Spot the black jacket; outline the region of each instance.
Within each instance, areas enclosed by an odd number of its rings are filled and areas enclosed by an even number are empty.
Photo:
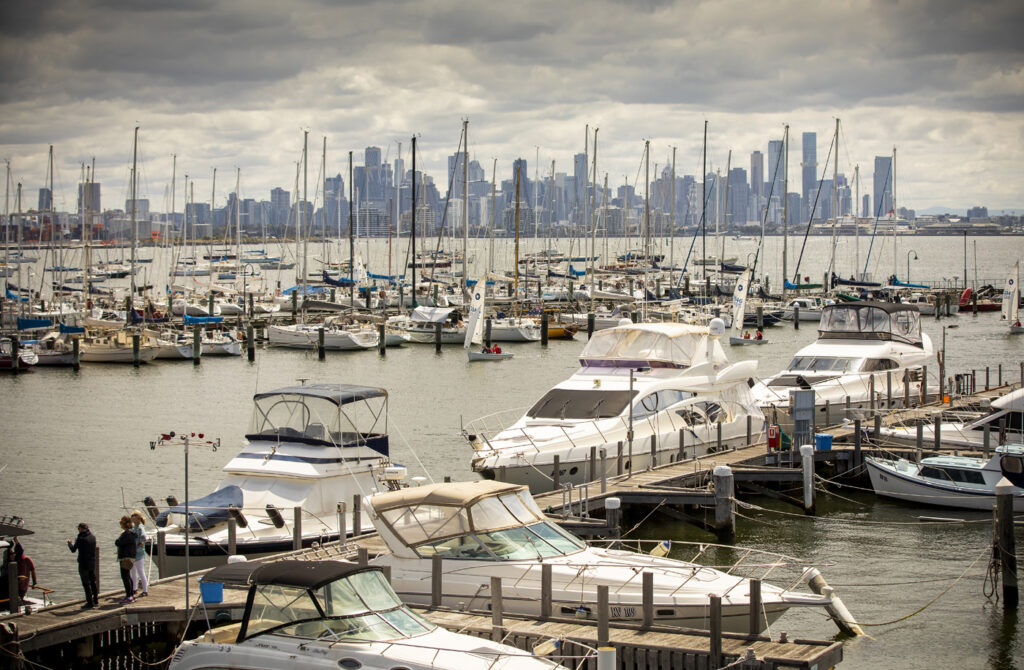
[[[134,559],[136,555],[136,534],[131,530],[124,530],[115,541],[117,548],[117,559],[130,558]]]
[[[78,553],[77,559],[80,569],[96,569],[96,537],[88,530],[79,531],[79,533],[73,545],[69,542],[70,551]]]

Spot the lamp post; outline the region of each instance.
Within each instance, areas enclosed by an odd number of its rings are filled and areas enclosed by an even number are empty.
[[[628,450],[628,463],[629,473],[627,478],[631,477],[633,473],[633,465],[632,461],[634,432],[633,427],[633,415],[634,413],[633,402],[634,374],[638,372],[646,372],[650,371],[651,367],[640,367],[636,368],[630,368],[629,375],[629,397],[627,405],[629,409],[628,428],[627,432]]]
[[[910,284],[910,255],[913,254],[914,260],[918,260],[918,253],[912,249],[907,251],[907,283]]]

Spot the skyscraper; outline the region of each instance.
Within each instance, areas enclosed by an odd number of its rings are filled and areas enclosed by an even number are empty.
[[[811,214],[810,210],[812,201],[816,190],[817,174],[816,141],[816,132],[803,132],[802,137],[802,212],[801,221],[807,221]]]
[[[447,199],[458,198],[462,198],[464,190],[464,162],[466,159],[466,152],[462,151],[448,157],[448,179],[446,185],[451,184],[450,190],[447,195]]]
[[[784,148],[782,140],[770,140],[768,147],[768,157],[767,174],[765,182],[764,193],[767,196],[770,191],[774,195],[781,195],[784,181],[785,173],[784,157],[782,155]]]
[[[751,193],[755,198],[759,198],[763,195],[764,181],[764,155],[759,151],[755,151],[751,154],[750,183]]]
[[[569,207],[575,207],[579,212],[584,204],[587,191],[587,175],[586,154],[579,153],[574,155],[574,195]]]
[[[290,211],[290,192],[278,187],[271,190],[271,223],[273,227],[282,228],[287,225]]]
[[[527,160],[520,158],[513,161],[513,169],[512,180],[514,185],[518,172],[519,190],[520,208],[528,207],[532,207],[531,193]]]
[[[891,156],[876,156],[874,162],[873,187],[873,211],[868,215],[885,217],[892,208],[892,176],[891,172],[892,162]]]

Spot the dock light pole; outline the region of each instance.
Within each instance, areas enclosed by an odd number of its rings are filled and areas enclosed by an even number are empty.
[[[910,255],[913,254],[913,260],[917,260],[919,259],[918,255],[916,251],[911,249],[907,253],[907,278],[906,280],[909,285],[910,281]]]
[[[628,463],[629,473],[627,479],[632,476],[634,470],[632,461],[634,432],[633,425],[633,403],[634,373],[645,372],[650,371],[651,367],[644,367],[632,368],[631,366],[629,373],[629,398],[628,400],[629,414],[627,435],[628,447]]]

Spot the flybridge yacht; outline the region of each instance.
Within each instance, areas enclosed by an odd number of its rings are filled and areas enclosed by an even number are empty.
[[[516,648],[440,628],[409,609],[399,600],[380,569],[335,560],[313,561],[286,560],[268,563],[232,563],[214,569],[202,577],[206,581],[248,589],[242,621],[209,631],[200,638],[182,643],[169,664],[170,670],[210,670],[217,668],[356,670],[536,670],[562,668],[553,661],[535,657]]]
[[[442,564],[442,605],[472,610],[486,607],[490,599],[490,577],[501,577],[506,590],[503,602],[507,612],[530,616],[540,615],[543,565],[551,565],[552,613],[556,616],[596,619],[597,585],[608,585],[611,620],[638,624],[642,619],[642,572],[654,573],[655,624],[707,628],[711,593],[722,597],[723,629],[731,632],[758,633],[791,607],[832,605],[832,598],[762,584],[762,618],[757,631],[750,631],[750,579],[693,563],[650,554],[592,547],[546,518],[525,486],[484,480],[413,487],[375,495],[368,500],[368,511],[390,552],[377,557],[371,563],[390,567],[392,584],[404,602],[430,604],[432,561],[440,556]],[[782,570],[785,559],[775,556],[759,564],[762,571]]]
[[[380,388],[340,384],[313,384],[287,387],[256,394],[246,446],[224,466],[225,477],[213,493],[188,503],[188,534],[189,566],[192,571],[224,563],[229,553],[229,519],[234,518],[237,525],[235,553],[255,557],[292,549],[294,508],[302,507],[302,545],[339,539],[338,502],[349,504],[345,528],[352,529],[351,501],[355,495],[364,495],[401,479],[405,469],[390,465],[387,429],[387,392]],[[185,571],[186,506],[173,501],[171,507],[153,516],[157,527],[166,529],[167,575]],[[155,538],[149,538],[147,551],[156,552]],[[182,439],[171,434],[161,441]]]
[[[919,310],[912,305],[863,301],[823,306],[817,341],[798,351],[787,368],[757,384],[752,390],[759,406],[765,411],[777,409],[788,412],[791,390],[810,389],[815,391],[817,412],[824,414],[826,401],[839,412],[848,398],[852,409],[868,408],[871,403],[871,382],[873,378],[876,407],[886,408],[889,379],[892,385],[892,406],[903,406],[904,372],[909,369],[911,397],[918,397],[920,390],[922,365],[926,364],[933,355],[931,339],[921,332]]]
[[[475,451],[471,467],[485,477],[524,484],[537,493],[553,488],[554,458],[559,457],[559,482],[580,484],[590,480],[587,462],[592,448],[605,449],[607,474],[617,475],[620,461],[624,472],[648,467],[653,449],[660,464],[701,454],[717,446],[720,427],[723,447],[745,443],[748,416],[754,438],[762,432],[764,416],[754,402],[747,383],[756,370],[757,360],[729,364],[719,340],[725,332],[722,320],[716,319],[708,326],[668,323],[633,324],[626,319],[617,327],[595,332],[580,356],[580,368],[567,380],[557,384],[512,424],[500,429],[503,415],[492,415],[469,423],[462,432]],[[619,444],[623,450],[621,461],[618,457]]]

